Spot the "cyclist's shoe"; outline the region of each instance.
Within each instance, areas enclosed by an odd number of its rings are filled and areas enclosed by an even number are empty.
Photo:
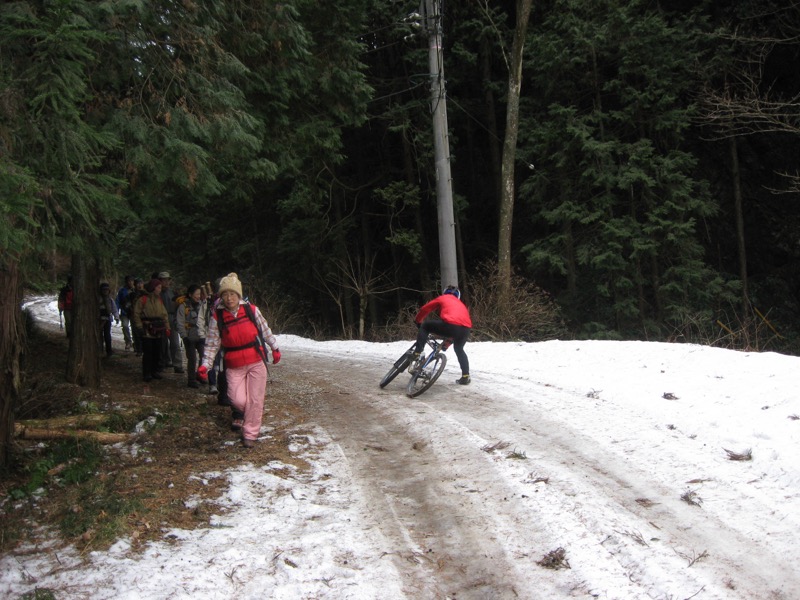
[[[469,373],[465,375],[461,375],[463,376],[454,382],[461,385],[469,385],[471,381]]]
[[[412,374],[418,372],[421,366],[424,359],[424,356],[417,352],[412,353],[412,357],[410,365],[408,372]]]

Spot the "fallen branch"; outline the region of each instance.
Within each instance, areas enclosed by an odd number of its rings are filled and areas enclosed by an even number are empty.
[[[95,427],[103,424],[109,420],[110,416],[105,414],[86,414],[84,415],[78,415],[57,417],[48,419],[34,419],[17,421],[16,424],[26,428],[47,429],[78,429]]]
[[[26,427],[16,422],[14,432],[15,437],[27,440],[45,440],[68,439],[91,439],[104,444],[111,444],[128,441],[131,435],[124,433],[112,433],[83,430],[49,429]]]
[[[723,448],[728,456],[729,460],[736,461],[748,461],[752,460],[752,453],[751,449],[747,449],[741,452],[736,452]]]

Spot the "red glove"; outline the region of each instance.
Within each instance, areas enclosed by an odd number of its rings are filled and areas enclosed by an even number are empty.
[[[170,329],[166,329],[166,337],[169,338],[171,337],[171,331]]]
[[[204,366],[201,365],[197,370],[197,379],[198,379],[204,383],[208,381],[208,369]]]
[[[281,357],[281,352],[277,349],[276,349],[272,351],[273,363],[276,364],[280,361]]]

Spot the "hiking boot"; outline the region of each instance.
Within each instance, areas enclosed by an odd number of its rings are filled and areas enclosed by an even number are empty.
[[[256,446],[256,440],[254,440],[243,438],[242,440],[242,444],[244,448],[250,449]]]
[[[462,377],[456,380],[455,383],[462,385],[469,385],[471,380],[470,379],[470,375],[466,374],[468,375],[462,375]]]
[[[243,419],[240,419],[236,418],[238,419],[233,419],[231,425],[231,431],[238,432],[236,431],[241,431],[243,424]]]
[[[208,390],[209,395],[216,395],[219,393],[216,385],[211,385],[209,388],[209,392]]]
[[[412,374],[418,372],[424,360],[424,356],[417,352],[412,353],[412,358],[408,372]]]

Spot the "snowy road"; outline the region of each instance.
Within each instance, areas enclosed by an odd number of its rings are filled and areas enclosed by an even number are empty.
[[[544,384],[532,388],[529,381],[515,387],[504,374],[482,376],[479,383],[464,389],[453,384],[452,368],[424,395],[414,400],[404,396],[405,373],[381,391],[375,384],[391,362],[364,357],[336,360],[328,353],[294,355],[293,366],[308,379],[316,380],[325,392],[317,406],[319,422],[340,448],[373,519],[394,550],[393,559],[411,598],[555,598],[578,597],[626,598],[800,598],[800,580],[792,558],[747,534],[723,508],[720,516],[680,499],[683,489],[654,465],[632,458],[643,441],[633,419],[630,439],[601,443],[584,434],[580,424],[551,419],[542,407],[581,404],[592,410],[585,396]],[[563,547],[570,569],[549,570],[536,563]],[[661,462],[684,460],[665,447]],[[751,509],[762,510],[768,520],[769,504],[760,507],[752,497]],[[703,467],[683,465],[703,480]],[[786,575],[781,587],[775,586],[774,573]]]
[[[138,554],[122,539],[109,550],[85,555],[64,550],[54,557],[47,547],[24,548],[0,559],[0,596],[15,597],[41,586],[62,591],[58,598],[259,598],[286,599],[476,600],[597,598],[621,600],[797,600],[800,596],[800,462],[796,456],[800,440],[800,358],[770,353],[745,353],[693,345],[625,342],[470,343],[467,348],[473,367],[473,385],[455,386],[458,370],[452,363],[429,391],[415,400],[405,397],[406,373],[381,390],[377,383],[409,342],[375,344],[353,341],[318,342],[289,335],[279,337],[284,360],[272,369],[273,389],[301,390],[292,396],[309,422],[297,424],[292,449],[312,462],[310,472],[300,472],[280,463],[220,463],[220,471],[199,477],[225,477],[228,487],[218,502],[225,512],[211,517],[208,529],[172,530]],[[38,318],[57,319],[52,301],[38,300]],[[752,450],[751,461],[731,461],[727,451]],[[263,436],[270,437],[269,401]]]

